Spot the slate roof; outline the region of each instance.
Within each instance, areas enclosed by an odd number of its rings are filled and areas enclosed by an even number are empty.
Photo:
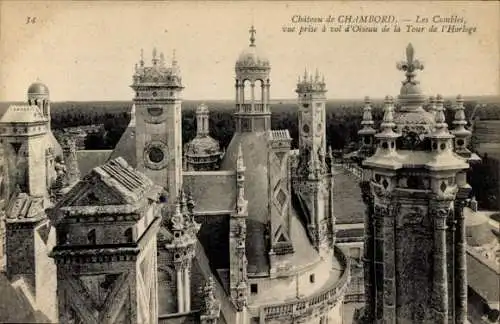
[[[220,167],[221,170],[236,170],[236,162],[238,154],[238,148],[241,143],[245,169],[245,195],[248,202],[247,233],[246,241],[247,255],[249,273],[253,272],[258,273],[267,273],[269,269],[267,245],[267,241],[264,236],[265,230],[268,220],[268,171],[267,167],[268,141],[268,132],[249,132],[245,133],[235,133],[227,149]]]
[[[0,123],[24,123],[43,122],[48,121],[43,115],[38,106],[34,105],[11,105],[3,115],[0,120]]]
[[[500,293],[500,273],[497,266],[485,260],[476,252],[469,248],[467,248],[467,267],[468,285],[489,304],[498,305]]]
[[[236,175],[234,171],[214,171],[202,172],[192,171],[192,172],[183,172],[183,184],[187,191],[190,192],[196,204],[194,210],[195,212],[218,213],[225,213],[234,209],[236,198]]]
[[[55,137],[51,130],[47,132],[46,136],[46,140],[47,140],[49,145],[53,148],[55,156],[63,156],[63,152],[62,148],[60,144]]]
[[[245,169],[245,196],[248,201],[248,207],[246,247],[249,275],[265,275],[269,273],[268,246],[268,241],[266,237],[267,225],[269,216],[267,207],[269,203],[268,190],[269,175],[267,166],[268,158],[268,142],[271,136],[286,137],[286,131],[274,131],[272,132],[258,132],[236,133],[228,147],[221,165],[221,170],[236,170],[236,161],[240,144],[242,151]],[[286,260],[292,265],[297,266],[307,264],[315,260],[318,255],[312,246],[300,218],[301,211],[295,209],[291,204],[289,214],[291,223],[290,236],[295,252],[287,256]]]
[[[361,194],[361,190],[358,184],[358,179],[348,171],[342,168],[342,169],[335,170],[336,174],[334,177],[334,214],[336,217],[336,224],[343,224],[364,223],[364,216],[365,206],[362,200]]]
[[[495,243],[496,237],[493,232],[494,228],[489,222],[489,217],[482,212],[474,212],[469,208],[465,206],[464,211],[466,226],[466,234],[467,244],[471,246],[476,247],[488,244]]]
[[[0,272],[0,323],[51,323],[40,311],[35,311],[23,293],[13,287],[7,278],[4,273]]]
[[[80,173],[83,176],[87,175],[92,169],[96,167],[105,163],[110,157],[112,150],[77,150],[77,160]]]
[[[110,159],[114,159],[118,157],[121,157],[125,159],[130,166],[137,167],[136,152],[136,131],[135,122],[131,122],[127,128],[122,135],[115,147],[112,151],[109,157]]]

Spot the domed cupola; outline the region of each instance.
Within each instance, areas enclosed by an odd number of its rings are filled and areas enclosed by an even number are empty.
[[[221,158],[221,152],[219,142],[209,135],[209,112],[208,108],[205,104],[201,104],[196,110],[197,128],[197,133],[196,137],[185,145],[185,161],[187,170],[206,171],[217,169]]]
[[[236,99],[235,124],[236,132],[260,132],[270,130],[270,82],[269,76],[270,72],[270,65],[269,61],[265,56],[258,52],[255,43],[255,37],[256,31],[253,26],[249,29],[250,35],[250,46],[240,54],[235,66],[236,78],[235,77]]]
[[[255,37],[256,31],[253,25],[249,31],[251,35],[250,38],[250,43],[248,47],[241,52],[235,65],[235,71],[237,75],[246,74],[253,75],[257,75],[268,74],[270,70],[270,65],[269,61],[266,57],[260,50],[258,52],[255,42],[256,38]]]
[[[403,81],[398,98],[398,108],[395,112],[394,117],[397,132],[402,134],[398,141],[398,148],[412,150],[417,149],[425,149],[427,141],[425,138],[427,134],[430,134],[434,127],[435,121],[434,115],[430,112],[424,110],[423,105],[425,103],[426,97],[422,92],[419,85],[419,81],[415,79],[417,70],[423,70],[424,66],[422,62],[414,58],[414,50],[411,42],[406,49],[406,60],[397,64],[397,68],[405,72],[406,79]],[[441,97],[441,104],[443,102]]]
[[[28,93],[28,97],[33,96],[49,96],[49,88],[43,83],[38,81],[33,83],[29,86],[27,93]]]

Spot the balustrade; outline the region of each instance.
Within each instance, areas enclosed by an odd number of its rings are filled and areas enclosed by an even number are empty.
[[[274,305],[269,305],[262,307],[260,313],[262,317],[263,315],[265,320],[284,318],[295,318],[314,313],[313,310],[321,308],[324,306],[336,304],[345,294],[349,283],[350,274],[349,267],[349,261],[343,253],[336,247],[335,250],[335,254],[344,268],[344,270],[338,281],[334,282],[332,286],[323,291],[305,298],[301,299]]]
[[[239,109],[236,109],[240,112],[245,113],[257,112],[260,113],[264,112],[264,104],[260,103],[254,103],[253,107],[254,107],[252,111],[252,104],[248,103],[244,103],[246,104],[238,104],[239,108],[238,106]]]

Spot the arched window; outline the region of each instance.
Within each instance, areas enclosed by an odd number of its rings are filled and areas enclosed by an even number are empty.
[[[96,245],[96,233],[95,229],[93,229],[89,231],[87,235],[88,244],[92,245]]]
[[[249,80],[245,80],[243,84],[243,95],[242,102],[245,103],[251,103],[252,94],[251,85],[251,81]]]
[[[263,96],[264,92],[262,90],[263,83],[262,80],[258,80],[256,81],[255,82],[255,90],[254,88],[255,102],[258,103],[262,103],[263,101]]]

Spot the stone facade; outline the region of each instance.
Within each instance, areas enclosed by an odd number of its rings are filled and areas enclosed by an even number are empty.
[[[157,269],[157,242],[156,237],[161,218],[158,202],[161,189],[145,176],[134,170],[122,159],[118,158],[96,168],[73,187],[51,210],[51,219],[57,231],[57,243],[51,254],[57,263],[58,301],[59,323],[158,323]]]
[[[151,66],[146,66],[141,52],[141,60],[135,71],[132,88],[136,93],[134,100],[136,129],[140,131],[135,134],[136,141],[135,145],[137,169],[143,172],[157,184],[165,187],[169,199],[173,204],[182,184],[182,152],[181,93],[183,88],[180,70],[174,55],[171,66],[167,67],[162,53],[159,57],[154,49]]]

